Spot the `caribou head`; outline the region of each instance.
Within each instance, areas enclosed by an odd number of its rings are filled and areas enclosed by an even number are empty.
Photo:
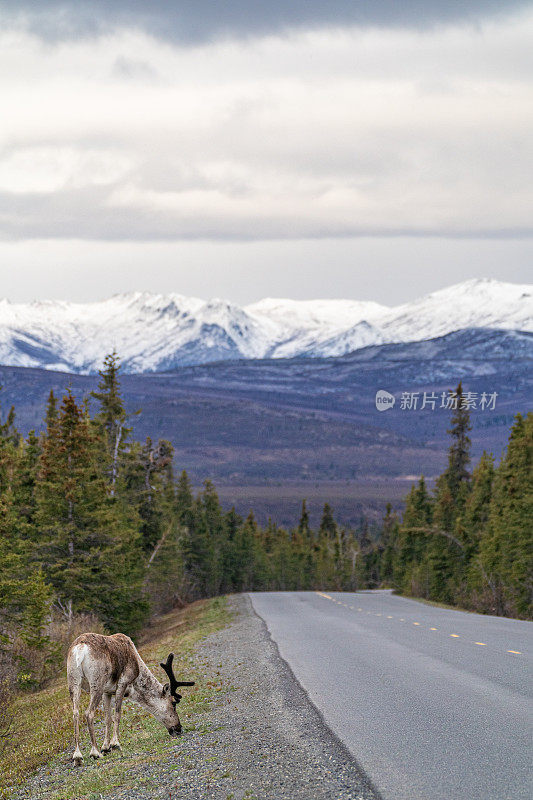
[[[167,658],[166,662],[161,662],[160,666],[168,676],[169,682],[163,686],[163,690],[164,696],[168,697],[174,710],[182,698],[177,689],[184,686],[193,686],[195,682],[189,681],[177,681],[173,671],[172,662],[173,664],[174,654],[170,653]],[[178,721],[178,726],[173,726],[169,728],[170,735],[179,735],[181,732],[181,725]]]

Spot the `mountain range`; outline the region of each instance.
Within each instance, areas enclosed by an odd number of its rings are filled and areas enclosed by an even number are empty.
[[[116,295],[106,300],[83,304],[58,301],[38,301],[26,304],[15,304],[6,299],[0,300],[0,364],[92,375],[99,369],[106,354],[114,348],[120,354],[124,372],[133,374],[171,371],[178,367],[241,359],[320,358],[345,355],[368,347],[432,340],[457,331],[481,329],[533,332],[533,287],[485,279],[473,279],[432,293],[414,301],[391,308],[371,301],[343,300],[318,300],[302,301],[268,298],[243,307],[219,298],[207,301],[175,294],[165,295],[141,292]]]

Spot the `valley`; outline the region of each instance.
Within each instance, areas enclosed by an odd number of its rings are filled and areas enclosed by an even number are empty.
[[[207,477],[215,483],[226,508],[234,505],[244,515],[252,505],[262,523],[270,517],[281,524],[294,524],[298,519],[302,497],[307,497],[314,522],[326,500],[332,503],[342,524],[357,525],[363,515],[377,522],[389,500],[399,509],[413,477],[423,473],[429,481],[445,467],[450,412],[442,408],[401,410],[401,393],[434,392],[439,398],[462,381],[466,391],[497,393],[495,409],[472,410],[472,453],[475,461],[485,448],[500,457],[515,413],[530,410],[533,393],[533,333],[473,329],[417,343],[371,346],[341,357],[243,360],[182,367],[171,372],[122,376],[122,388],[135,438],[143,439],[149,434],[170,440],[175,448],[175,470],[186,469],[196,487]],[[4,411],[14,403],[21,432],[42,428],[42,408],[51,389],[60,397],[69,384],[77,398],[86,397],[96,385],[97,376],[0,366],[1,401]],[[377,412],[374,395],[379,388],[393,393],[397,404],[387,412]]]

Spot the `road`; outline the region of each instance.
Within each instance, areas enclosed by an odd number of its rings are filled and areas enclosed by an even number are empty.
[[[255,612],[264,620],[283,657],[331,729],[339,737],[386,800],[519,800],[533,797],[531,774],[533,623],[439,608],[392,595],[389,591],[348,593],[280,592],[250,594]]]

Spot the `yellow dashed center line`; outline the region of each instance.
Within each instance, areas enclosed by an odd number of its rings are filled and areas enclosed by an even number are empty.
[[[332,601],[337,604],[353,610],[355,610],[354,606],[349,606],[341,601],[337,600],[324,592],[316,591],[315,593],[320,596]],[[520,651],[508,649],[506,652],[510,654],[519,655],[524,654]],[[379,617],[384,616],[381,612],[377,612],[365,611],[369,615],[374,615]],[[472,643],[479,646],[487,646],[486,643],[476,641]],[[460,635],[452,633],[448,635],[451,638],[461,638]],[[431,627],[428,629],[435,632],[439,629],[435,627]],[[393,619],[394,615],[386,615],[386,619]],[[421,623],[417,622],[413,622],[413,626],[421,626]],[[398,618],[400,622],[406,622],[405,618]],[[362,612],[363,608],[358,606],[357,611]]]

